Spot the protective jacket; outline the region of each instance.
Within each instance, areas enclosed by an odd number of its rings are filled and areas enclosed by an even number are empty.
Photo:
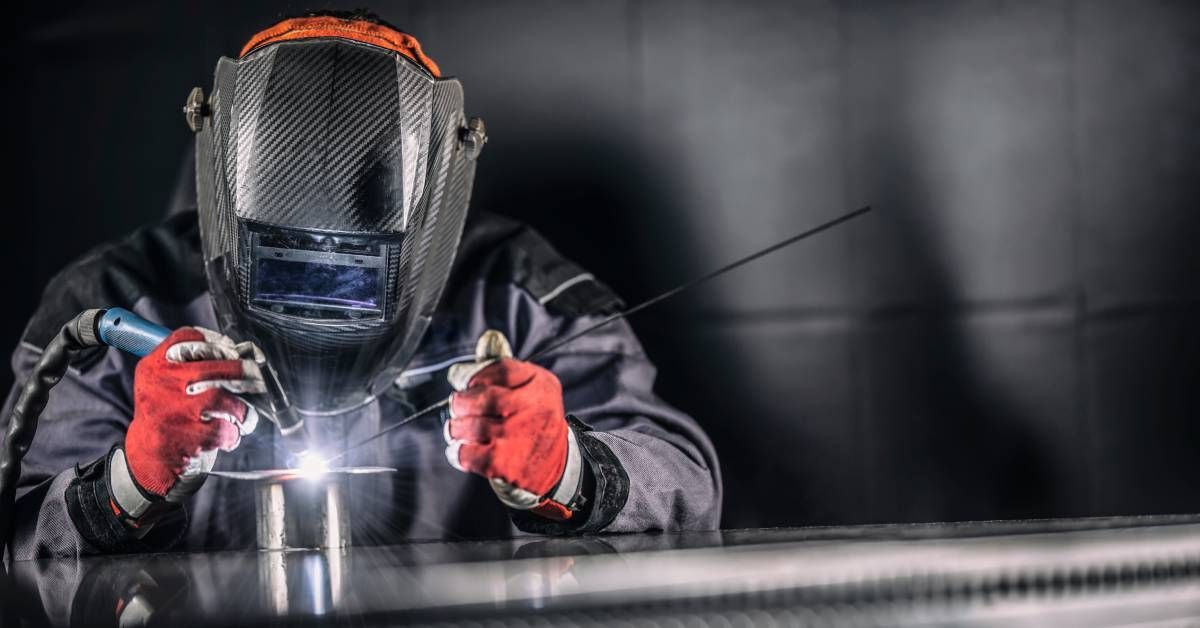
[[[398,468],[398,474],[359,477],[348,482],[355,544],[387,544],[409,539],[498,538],[524,533],[571,534],[717,528],[722,487],[714,448],[696,422],[652,393],[656,370],[626,322],[620,320],[537,359],[561,379],[566,410],[595,483],[595,494],[585,515],[560,523],[502,506],[484,478],[456,471],[446,462],[441,424],[435,419],[419,420],[349,454],[346,465],[380,465]],[[250,548],[255,542],[253,485],[247,482],[213,477],[177,511],[140,538],[112,514],[104,465],[112,447],[122,442],[133,412],[131,392],[136,358],[108,348],[99,350],[72,369],[52,393],[25,461],[16,505],[15,559],[117,552]],[[445,374],[450,365],[472,360],[475,341],[489,327],[505,333],[518,359],[581,329],[622,306],[617,297],[590,274],[563,257],[529,227],[486,212],[472,212],[449,283],[417,354],[387,392],[351,413],[325,419],[311,416],[323,433],[348,444],[357,441],[452,393]],[[18,384],[23,381],[45,345],[64,322],[85,308],[121,306],[171,328],[188,325],[217,328],[203,270],[196,213],[184,210],[115,244],[101,247],[65,269],[51,281],[11,360]],[[264,420],[236,451],[220,455],[216,470],[252,470],[284,466],[276,428]],[[5,404],[4,421],[17,394],[14,388]]]

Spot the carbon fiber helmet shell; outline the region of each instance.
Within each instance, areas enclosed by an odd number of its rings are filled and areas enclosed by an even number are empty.
[[[327,38],[281,42],[255,49],[239,59],[220,58],[196,145],[198,210],[206,273],[221,331],[240,341],[254,341],[264,350],[295,407],[308,414],[337,414],[370,401],[411,360],[438,304],[460,240],[473,182],[476,151],[463,149],[467,125],[460,82],[436,77],[404,56],[365,43]]]

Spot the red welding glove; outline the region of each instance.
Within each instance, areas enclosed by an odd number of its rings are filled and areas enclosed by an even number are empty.
[[[513,359],[507,342],[499,332],[489,331],[480,340],[474,364],[457,365],[451,369],[450,380],[456,391],[450,399],[451,418],[444,427],[448,459],[455,468],[487,477],[500,500],[510,507],[525,510],[556,520],[569,520],[578,496],[582,461],[574,435],[567,423],[560,382],[553,373],[532,363]]]
[[[141,493],[173,500],[196,490],[214,463],[218,450],[230,451],[238,446],[241,436],[253,431],[257,423],[257,411],[233,393],[260,394],[267,390],[259,367],[252,358],[256,349],[248,343],[237,345],[228,337],[204,328],[185,327],[175,331],[136,366],[134,384],[134,417],[126,435],[123,456],[115,455],[111,462],[110,474],[115,510],[118,503],[131,516],[137,517],[146,505],[124,480],[132,478]]]

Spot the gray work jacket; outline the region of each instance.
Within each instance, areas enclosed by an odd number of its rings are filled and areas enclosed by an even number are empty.
[[[596,491],[584,513],[563,524],[503,507],[483,478],[457,471],[446,462],[440,422],[423,418],[351,453],[345,464],[395,467],[395,474],[357,477],[348,481],[355,544],[387,544],[409,539],[499,538],[521,533],[572,534],[717,528],[720,513],[721,483],[714,448],[695,422],[654,395],[655,368],[623,319],[536,360],[560,378],[568,411]],[[197,551],[253,547],[255,538],[253,486],[249,482],[210,477],[199,491],[140,539],[112,514],[105,470],[107,453],[122,442],[133,413],[132,388],[136,359],[111,348],[87,357],[54,388],[23,466],[15,513],[14,557],[18,559],[100,553],[176,550]],[[451,364],[470,360],[477,337],[490,327],[506,333],[519,359],[616,311],[622,304],[609,289],[553,249],[529,227],[488,213],[474,213],[468,222],[447,291],[417,354],[390,391],[365,407],[320,427],[350,444],[451,393],[445,374]],[[85,308],[121,306],[171,328],[189,324],[217,328],[203,272],[196,213],[186,211],[95,251],[63,270],[50,284],[11,361],[18,384],[24,380],[45,345],[63,323]],[[236,451],[219,455],[216,470],[253,470],[282,466],[276,427],[264,420]],[[14,388],[5,405],[4,420],[17,394]]]

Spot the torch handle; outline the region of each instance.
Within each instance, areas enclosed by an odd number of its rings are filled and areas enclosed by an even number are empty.
[[[103,343],[142,358],[148,354],[169,336],[171,330],[149,321],[128,310],[120,308],[111,308],[106,311],[97,324],[97,334]]]

